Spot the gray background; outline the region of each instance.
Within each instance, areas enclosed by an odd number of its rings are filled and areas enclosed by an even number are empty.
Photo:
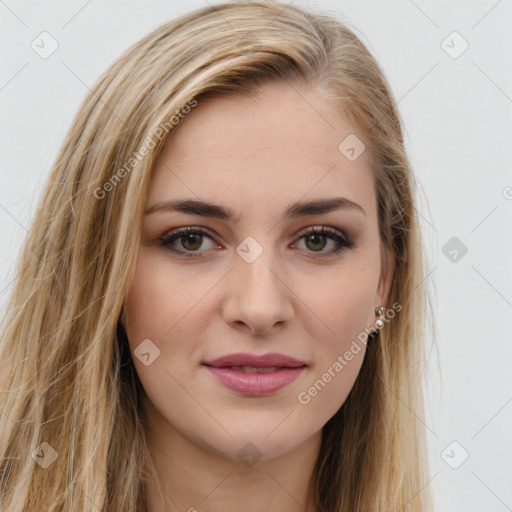
[[[511,328],[512,310],[512,154],[510,150],[512,130],[512,6],[510,0],[431,2],[417,0],[310,2],[296,0],[294,4],[334,13],[349,21],[386,71],[404,121],[408,151],[420,185],[418,198],[428,264],[425,277],[432,291],[437,334],[434,347],[429,351],[431,364],[427,381],[428,411],[423,420],[427,427],[431,467],[430,478],[438,512],[500,512],[512,509],[512,379],[510,369],[512,358]],[[169,1],[30,1],[0,0],[2,64],[0,78],[1,133],[0,244],[0,307],[4,304],[12,282],[17,253],[49,170],[80,103],[101,74],[131,44],[168,19],[211,2],[205,0]],[[44,60],[30,46],[45,30],[59,43],[56,51]],[[460,56],[465,40],[469,46]]]

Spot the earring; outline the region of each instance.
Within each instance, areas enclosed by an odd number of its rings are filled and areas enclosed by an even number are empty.
[[[377,316],[378,314],[380,318],[376,321],[376,325],[377,329],[379,329],[383,328],[384,324],[383,320],[384,316],[385,308],[384,306],[380,306],[375,309],[375,313]]]
[[[375,314],[379,316],[379,318],[376,322],[375,325],[376,323],[377,330],[373,331],[373,330],[369,333],[367,341],[367,347],[369,347],[373,342],[379,331],[384,325],[383,319],[384,317],[385,307],[381,306],[376,308],[375,309]]]

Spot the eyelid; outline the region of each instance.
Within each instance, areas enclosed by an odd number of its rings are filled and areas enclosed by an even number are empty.
[[[180,251],[169,248],[171,243],[190,233],[196,233],[209,238],[215,243],[215,238],[217,237],[210,229],[200,226],[186,226],[173,229],[160,236],[159,239],[162,246],[175,254],[182,255],[194,256],[194,253],[199,254],[206,251]]]
[[[337,249],[329,251],[307,251],[311,255],[315,255],[318,257],[327,257],[336,255],[354,247],[355,245],[353,237],[347,234],[345,230],[325,225],[310,225],[300,230],[294,234],[295,243],[303,239],[307,236],[318,234],[326,237],[340,246]],[[210,238],[214,244],[217,236],[208,228],[193,225],[173,229],[167,232],[159,238],[161,245],[170,251],[181,256],[196,257],[205,251],[198,250],[198,251],[177,250],[170,247],[172,243],[189,233],[197,234]]]
[[[344,239],[348,244],[351,240],[351,238],[344,230],[325,225],[313,225],[302,229],[297,233],[293,236],[299,237],[303,237],[304,235],[317,233],[324,234],[332,234]]]
[[[347,234],[345,230],[323,225],[317,225],[313,226],[310,226],[303,229],[296,234],[297,242],[305,238],[305,237],[317,234],[324,236],[338,244],[338,248],[333,250],[324,252],[325,251],[308,251],[308,256],[313,255],[318,258],[326,258],[338,256],[347,251],[355,247],[354,238]]]

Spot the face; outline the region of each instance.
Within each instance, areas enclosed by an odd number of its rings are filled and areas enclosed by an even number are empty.
[[[386,305],[394,262],[390,254],[390,267],[381,268],[376,195],[367,147],[357,158],[338,147],[352,133],[364,141],[363,135],[316,90],[292,88],[286,84],[268,84],[248,98],[228,94],[200,105],[183,119],[157,159],[149,187],[137,268],[125,305],[124,321],[135,366],[146,393],[145,403],[150,429],[235,460],[252,442],[262,460],[283,455],[316,436],[345,401],[360,370],[366,347],[357,337],[376,324],[375,306]]]

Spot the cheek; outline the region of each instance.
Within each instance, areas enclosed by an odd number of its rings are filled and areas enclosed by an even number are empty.
[[[200,327],[198,322],[193,321],[196,317],[200,299],[199,290],[195,293],[190,291],[196,287],[188,281],[186,272],[175,272],[170,279],[168,266],[162,259],[144,255],[139,261],[125,304],[125,325],[133,360],[141,382],[148,392],[162,387],[166,388],[172,380],[168,372],[180,380],[186,367],[178,362],[185,360],[194,361],[197,357],[195,353],[200,340],[197,331]]]
[[[126,321],[129,338],[135,342],[146,338],[154,339],[155,343],[164,346],[170,338],[175,337],[178,332],[182,332],[189,320],[201,307],[200,301],[208,284],[204,279],[199,283],[199,277],[184,267],[181,271],[169,272],[169,263],[160,255],[155,257],[150,251],[146,252],[142,249],[135,275],[126,300]]]
[[[371,313],[373,309],[373,303],[376,284],[373,273],[358,266],[338,273],[336,276],[324,281],[320,287],[308,286],[305,290],[304,295],[307,299],[307,305],[319,316],[321,328],[317,334],[321,333],[322,343],[318,345],[322,352],[331,354],[350,346],[351,340],[357,338],[359,334],[372,325]],[[310,290],[317,290],[313,294]]]
[[[351,390],[359,373],[364,358],[366,347],[361,338],[361,334],[365,334],[365,329],[370,327],[369,314],[372,310],[374,285],[371,273],[359,267],[349,272],[339,272],[337,278],[330,281],[314,294],[308,293],[308,305],[321,319],[317,333],[311,333],[311,337],[316,340],[315,347],[315,365],[307,387],[303,388],[298,397],[298,402],[310,409],[308,415],[316,416],[325,421],[336,412],[343,403]]]
[[[169,407],[169,397],[173,397],[174,409],[180,410],[189,408],[194,404],[186,402],[187,395],[180,383],[188,382],[194,369],[194,362],[200,358],[201,331],[203,327],[204,318],[198,321],[201,315],[201,298],[208,283],[194,283],[193,278],[186,270],[170,273],[169,263],[160,257],[155,257],[148,251],[140,259],[125,302],[125,325],[133,360],[138,376],[147,395],[158,411],[164,411],[172,418],[172,411]]]

